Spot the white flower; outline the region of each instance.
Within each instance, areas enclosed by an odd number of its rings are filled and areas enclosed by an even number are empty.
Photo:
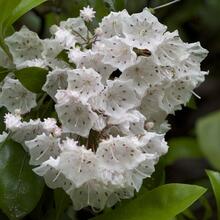
[[[81,51],[75,49],[75,50],[70,51],[69,55],[70,59],[71,60],[76,64],[78,68],[84,68],[82,67],[90,68],[94,69],[97,73],[99,73],[102,78],[101,81],[104,84],[106,84],[106,82],[109,78],[112,73],[112,72],[116,70],[116,68],[113,68],[111,65],[103,63],[102,60],[104,56],[102,53],[91,51],[93,50],[89,50],[85,52],[81,52]]]
[[[101,92],[104,88],[101,82],[101,77],[96,71],[91,68],[87,69],[85,68],[81,68],[83,69],[77,69],[70,71],[68,71],[68,85],[67,89],[75,92],[78,93],[78,94],[82,100],[86,101],[90,98],[97,95],[97,94]]]
[[[69,49],[75,47],[76,41],[76,37],[69,31],[65,29],[59,27],[55,25],[53,26],[52,26],[50,30],[53,35],[54,35],[55,39],[56,40],[58,41],[60,45],[62,45],[64,49]]]
[[[100,36],[104,33],[103,32],[101,28],[96,28],[95,30],[95,34],[96,36]]]
[[[14,64],[18,65],[28,60],[31,60],[41,58],[41,54],[43,51],[43,47],[42,40],[40,40],[37,34],[31,31],[27,28],[24,25],[19,32],[15,32],[12,36],[6,38],[5,41],[8,46],[11,53],[13,57],[13,60]]]
[[[164,138],[164,134],[158,134],[154,132],[146,132],[145,135],[144,135],[140,138],[140,142],[144,143],[143,144],[143,148],[144,152],[152,154],[152,153],[156,154],[155,153],[159,156],[164,155],[168,150],[168,146]]]
[[[47,57],[52,58],[56,58],[64,48],[61,42],[60,43],[60,39],[45,39],[42,41],[43,47],[42,57],[47,59]]]
[[[66,42],[66,46],[70,46],[70,48],[75,46],[75,44],[73,45],[70,44],[76,42],[80,43],[85,43],[87,40],[87,36],[91,37],[91,33],[88,30],[83,19],[79,17],[77,18],[70,18],[65,21],[63,21],[61,22],[59,28],[58,26],[58,30],[63,30],[58,33],[57,34],[57,38],[59,34],[59,37],[61,40],[62,36],[67,40],[63,41]],[[52,31],[52,33],[56,32],[56,28],[53,28]],[[74,36],[74,38],[73,38],[70,36]],[[55,29],[55,31],[53,30]],[[63,31],[64,29],[64,33]]]
[[[69,102],[72,96],[76,97],[74,98],[79,98],[77,94],[73,91],[67,90],[57,90],[57,92],[55,96],[56,102],[58,103],[62,103],[60,102],[64,103]]]
[[[106,140],[104,140],[100,143],[96,153],[99,159],[102,166],[109,168],[111,170],[118,170],[116,171],[124,170],[129,169],[127,170],[133,169],[139,165],[139,164],[145,160],[145,156],[141,151],[139,148],[140,146],[137,139],[136,138],[128,137],[121,137],[117,136],[119,137],[110,137],[110,139]]]
[[[200,42],[195,42],[197,43],[191,43],[189,44],[185,43],[186,48],[187,46],[188,51],[190,54],[189,59],[186,59],[186,61],[190,62],[188,63],[195,67],[196,66],[200,71],[200,63],[206,58],[208,54],[208,50],[204,49],[201,45]]]
[[[106,88],[102,93],[101,96],[97,96],[94,100],[91,101],[93,107],[99,110],[104,111],[105,114],[110,116],[113,117],[118,118],[125,113],[130,109],[136,107],[140,104],[140,100],[137,97],[134,90],[133,90],[131,85],[132,85],[130,81],[122,81],[118,80],[110,81],[110,79],[107,83],[108,86]]]
[[[135,47],[141,49],[147,49],[151,51],[152,50],[158,45],[161,40],[163,40],[163,34],[166,30],[166,26],[162,25],[155,16],[152,15],[149,11],[145,9],[142,13],[134,14],[132,15],[123,22],[123,34],[125,35],[125,39],[126,43],[133,47]]]
[[[124,187],[126,181],[125,179],[124,170],[111,169],[107,166],[103,166],[102,162],[99,163],[98,171],[99,177],[104,184],[109,185],[111,184],[113,187],[118,188]]]
[[[107,16],[103,18],[101,24],[100,22],[99,27],[101,30],[102,31],[100,35],[103,38],[110,38],[116,35],[117,36],[121,37],[124,35],[123,32],[122,28],[123,24],[124,21],[129,18],[129,15],[127,11],[125,10],[124,10],[120,12],[112,12]]]
[[[37,175],[42,176],[43,176],[46,183],[49,187],[53,189],[58,188],[62,188],[65,190],[67,190],[73,187],[73,183],[69,180],[60,172],[59,171],[57,167],[58,167],[59,163],[59,158],[55,159],[52,157],[50,157],[49,160],[48,160],[44,162],[38,167],[33,169],[33,170]]]
[[[138,192],[142,186],[143,180],[144,179],[151,176],[154,171],[155,171],[155,167],[154,167],[158,160],[158,157],[154,154],[146,154],[146,159],[135,169],[127,172],[126,181],[127,179],[127,185],[128,185],[134,188]]]
[[[96,12],[88,5],[89,6],[85,7],[81,10],[80,11],[80,16],[84,21],[88,22],[94,20],[92,19],[96,17],[95,16]]]
[[[59,157],[59,162],[58,167],[61,171],[67,178],[73,182],[76,187],[79,187],[86,182],[93,179],[96,179],[97,174],[96,173],[96,167],[97,159],[94,153],[90,150],[85,149],[84,146],[79,146],[74,143],[74,146],[71,147],[71,149],[67,149],[62,151]],[[62,145],[65,145],[65,141],[64,141]]]
[[[55,69],[47,74],[47,79],[45,84],[43,85],[42,90],[45,91],[55,100],[55,96],[57,92],[57,90],[59,90],[63,89],[63,90],[67,88],[67,82],[68,70],[64,69]]]
[[[28,141],[33,139],[38,135],[42,134],[44,131],[42,124],[43,123],[39,120],[41,119],[36,119],[38,120],[31,120],[27,122],[22,122],[18,124],[18,125],[8,129],[12,131],[12,133],[11,138],[15,141],[23,145],[26,150],[26,146],[24,144],[25,141]]]
[[[45,61],[45,63],[49,68],[50,69],[54,70],[59,69],[69,69],[70,67],[70,65],[61,59],[55,58],[56,59],[52,58],[47,58]]]
[[[36,67],[43,68],[47,68],[47,64],[44,59],[39,58],[37,59],[27,60],[17,65],[17,69],[21,69],[29,67]]]
[[[59,118],[62,123],[64,132],[69,132],[77,134],[84,137],[88,137],[90,131],[98,117],[96,113],[92,111],[91,106],[88,104],[83,102],[75,95],[68,92],[64,94],[67,96],[64,100],[60,99],[58,99],[58,104],[55,105],[56,110]],[[62,90],[57,93],[56,97],[59,97],[60,92],[62,95]]]
[[[131,110],[126,113],[122,115],[121,115],[117,118],[111,118],[110,116],[108,123],[110,124],[117,125],[121,131],[125,134],[130,135],[140,135],[144,133],[145,133],[145,127],[144,127],[146,119],[144,115],[142,115],[139,111],[135,110]]]
[[[50,158],[51,156],[56,159],[60,152],[59,143],[59,139],[56,138],[51,135],[47,136],[44,132],[42,135],[35,136],[37,137],[32,140],[28,141],[25,141],[25,144],[29,151],[31,157],[30,160],[30,164],[33,165],[39,165]]]
[[[109,39],[104,39],[99,43],[96,44],[95,50],[103,54],[104,55],[103,60],[102,58],[103,63],[108,64],[114,67],[115,68],[117,68],[122,71],[132,65],[135,64],[137,57],[136,53],[133,51],[133,47],[132,47],[125,43],[123,39],[116,36],[113,37]]]
[[[5,80],[4,84],[2,87],[2,92],[0,96],[0,104],[1,106],[5,106],[10,112],[14,112],[16,109],[20,109],[21,113],[22,114],[26,114],[24,113],[30,112],[31,109],[37,105],[36,100],[36,95],[25,88],[23,86],[18,80],[7,77]]]
[[[73,187],[66,191],[70,196],[72,200],[73,204],[75,210],[79,210],[85,207],[90,206],[91,206],[94,211],[99,211],[103,210],[106,205],[106,203],[110,196],[112,192],[111,188],[101,182],[100,182],[96,180],[92,180],[83,184],[81,187],[77,188]]]
[[[189,53],[186,46],[180,38],[178,32],[179,31],[175,31],[171,33],[170,32],[166,32],[163,36],[163,38],[162,40],[156,48],[152,51],[152,55],[154,58],[156,63],[160,65],[169,66],[175,66],[183,60],[188,58],[189,57]]]
[[[159,66],[155,63],[153,59],[144,57],[141,57],[136,64],[124,70],[124,71],[120,77],[121,80],[127,80],[132,79],[133,85],[137,93],[140,97],[143,97],[148,89],[156,85],[157,84],[161,84],[161,81],[165,80],[171,80],[173,76],[175,70],[167,66]]]
[[[78,65],[79,63],[84,57],[87,52],[86,50],[86,52],[82,51],[80,47],[76,47],[72,49],[71,48],[68,54],[69,61],[72,63],[76,64],[77,67],[79,67]]]

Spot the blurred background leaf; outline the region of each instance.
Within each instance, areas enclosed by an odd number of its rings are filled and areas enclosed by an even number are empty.
[[[48,71],[49,70],[37,67],[29,67],[23,69],[14,71],[14,73],[19,81],[21,82],[24,87],[25,87],[30,91],[36,93],[38,93],[42,91],[41,89],[45,82],[46,82],[46,78]]]
[[[179,138],[174,138],[170,139],[168,144],[169,146],[169,152],[165,157],[166,165],[170,165],[172,164],[179,159],[188,158],[202,158],[203,156],[203,155],[200,149],[196,138],[188,137],[177,137]]]
[[[197,131],[198,139],[201,149],[205,156],[213,166],[214,167],[218,170],[220,170],[220,163],[219,159],[220,153],[220,112],[216,112],[209,115],[198,120],[197,125]]]

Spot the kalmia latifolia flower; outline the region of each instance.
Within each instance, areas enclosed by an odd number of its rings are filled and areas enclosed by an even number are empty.
[[[18,32],[9,37],[5,41],[13,57],[14,66],[18,69],[33,66],[48,69],[47,79],[41,90],[54,102],[55,113],[54,118],[38,119],[24,118],[36,105],[36,95],[24,88],[13,73],[8,74],[1,85],[0,105],[6,107],[9,112],[5,116],[5,124],[11,138],[20,143],[30,155],[30,164],[35,166],[34,172],[43,177],[47,185],[52,188],[63,188],[72,199],[74,208],[78,210],[88,206],[92,207],[96,211],[100,211],[106,207],[111,207],[121,200],[133,197],[135,191],[139,191],[144,179],[151,176],[160,157],[168,152],[168,147],[164,137],[169,127],[166,118],[188,102],[195,88],[203,82],[207,72],[201,71],[200,64],[207,54],[207,50],[203,49],[199,43],[184,43],[180,38],[177,31],[169,32],[147,8],[140,13],[129,15],[126,10],[119,12],[112,12],[102,20],[97,29],[92,30],[87,27],[95,16],[95,11],[88,6],[80,11],[80,17],[62,21],[59,26],[54,25],[51,29],[51,38],[42,40],[34,33],[24,27]],[[59,54],[63,51],[67,52],[68,62],[59,59]],[[3,141],[8,133],[3,133],[0,137]],[[7,61],[2,63],[8,66]]]

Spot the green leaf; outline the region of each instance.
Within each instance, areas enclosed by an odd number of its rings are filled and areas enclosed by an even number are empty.
[[[17,7],[16,6],[12,12],[11,16],[7,19],[7,27],[9,27],[11,25],[18,19],[33,8],[34,8],[39,5],[47,1],[48,0],[20,0],[20,2]]]
[[[129,13],[135,13],[139,11],[142,11],[144,7],[145,9],[146,5],[146,0],[130,1],[127,0],[126,3],[126,7]]]
[[[203,118],[199,119],[196,126],[196,130],[198,137],[200,147],[206,158],[207,158],[214,168],[220,170],[220,164],[219,160],[220,150],[220,112],[215,112]]]
[[[71,205],[71,201],[69,196],[61,189],[57,189],[55,190],[54,191],[54,198],[55,202],[56,212],[54,220],[60,220],[64,214],[64,211]]]
[[[200,149],[197,141],[195,138],[187,137],[180,137],[176,138],[172,138],[169,142],[168,145],[170,146],[169,148],[169,152],[165,157],[166,165],[170,165],[172,164],[179,159],[186,158],[199,158],[203,157],[203,155]]]
[[[35,207],[40,199],[43,189],[44,185],[42,179],[35,175],[32,170],[28,163],[28,159],[27,154],[23,149],[21,145],[11,140],[8,140],[0,146],[0,201],[0,209],[11,219],[18,219],[23,217],[32,211]]]
[[[71,66],[71,67],[75,69],[76,67],[76,65],[75,64],[70,62],[69,59],[68,54],[66,50],[62,50],[57,56],[56,58],[57,58],[65,62]]]
[[[169,220],[173,218],[178,214],[182,212],[192,204],[200,197],[205,193],[206,189],[202,187],[193,185],[179,184],[168,184],[159,187],[151,191],[145,192],[141,195],[139,195],[136,199],[125,202],[117,208],[113,210],[108,211],[101,215],[92,219],[94,220],[142,220]]]
[[[209,170],[206,171],[206,172],[210,180],[215,196],[217,205],[218,213],[218,220],[220,220],[220,173],[218,172],[213,171]]]
[[[36,67],[28,67],[30,68],[25,68],[14,72],[14,73],[19,80],[23,85],[25,87],[32,92],[37,93],[41,92],[41,89],[44,84],[46,80],[46,75],[47,77],[48,70],[42,68]]]
[[[0,82],[2,82],[7,75],[7,74],[11,71],[5,68],[0,66]]]
[[[115,0],[114,3],[115,9],[116,11],[120,11],[124,9],[126,6],[126,0]]]
[[[89,0],[90,5],[95,9],[96,13],[96,15],[97,21],[101,21],[101,19],[109,13],[109,9],[107,8],[104,0]]]
[[[3,25],[11,15],[14,9],[17,7],[21,0],[9,0],[11,1],[0,0],[0,6],[1,10],[0,17],[0,21],[1,31],[3,27]]]

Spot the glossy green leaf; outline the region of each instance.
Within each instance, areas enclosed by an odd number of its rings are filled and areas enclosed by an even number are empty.
[[[220,220],[220,173],[218,172],[213,171],[209,170],[206,171],[211,183],[215,196],[217,205],[218,213],[218,220]]]
[[[17,7],[13,8],[15,9],[13,10],[11,15],[7,21],[7,26],[9,26],[13,24],[16,20],[29,11],[33,8],[34,8],[39,5],[47,1],[48,0],[20,0],[20,2]]]
[[[202,187],[193,185],[179,184],[168,184],[159,187],[149,192],[145,192],[141,195],[140,195],[135,199],[123,203],[113,210],[107,211],[99,216],[92,219],[94,220],[142,220],[170,220],[190,206],[192,204],[200,197],[205,193],[206,189]]]
[[[199,158],[203,157],[203,155],[200,149],[197,141],[195,138],[187,137],[181,137],[177,138],[173,138],[169,141],[168,146],[169,144],[169,152],[165,157],[166,165],[170,165],[179,159],[186,158]]]
[[[41,89],[44,84],[46,80],[46,75],[47,77],[48,70],[37,67],[29,67],[31,68],[27,68],[16,71],[14,73],[19,80],[23,85],[25,87],[32,92],[38,93],[41,92]]]
[[[220,170],[220,164],[219,160],[220,150],[220,112],[216,112],[198,120],[196,128],[197,133],[200,146],[201,149],[205,156],[213,166],[215,168],[219,170]]]
[[[32,211],[37,204],[40,199],[43,189],[44,184],[41,178],[34,174],[31,168],[28,163],[29,159],[26,152],[24,152],[23,147],[19,144],[8,139],[5,143],[1,144],[0,149],[0,204],[0,209],[11,219],[19,219],[23,217]]]
[[[9,0],[11,1],[0,0],[0,6],[1,10],[0,17],[0,25],[3,29],[3,25],[12,14],[13,11],[18,5],[21,1],[22,0]]]

